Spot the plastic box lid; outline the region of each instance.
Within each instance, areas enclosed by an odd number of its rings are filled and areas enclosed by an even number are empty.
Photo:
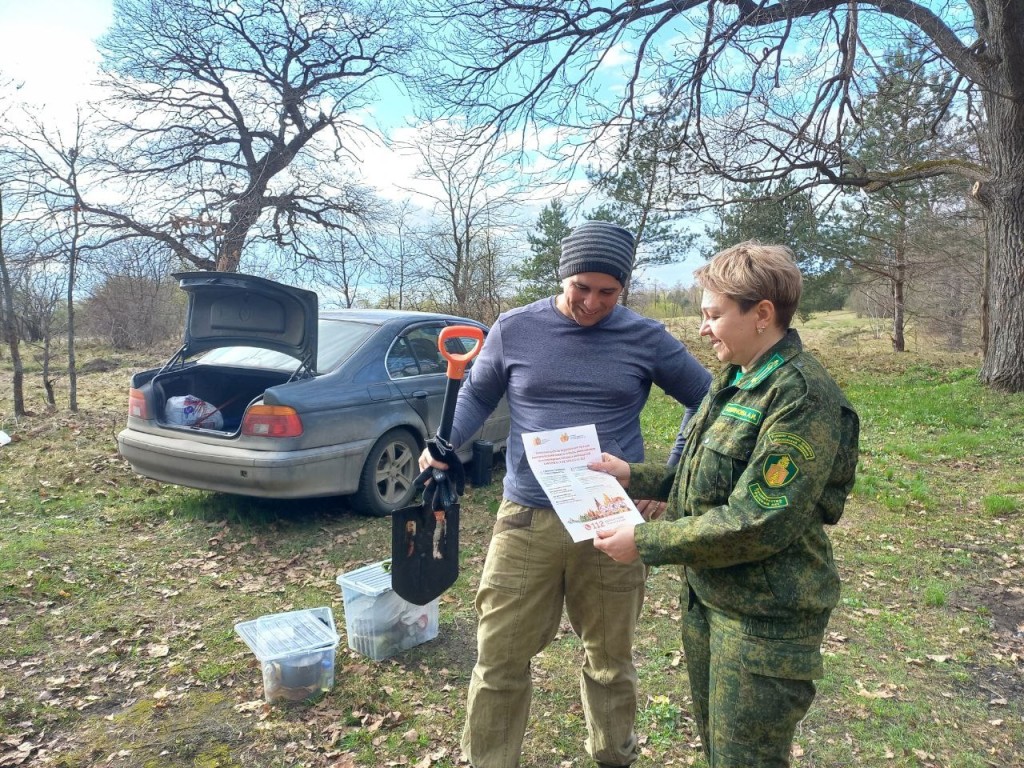
[[[257,619],[235,624],[235,630],[260,661],[268,661],[336,646],[340,639],[336,630],[332,612],[328,606],[263,616]]]
[[[368,565],[338,576],[336,580],[339,586],[343,588],[348,588],[369,596],[378,596],[392,589],[391,572],[385,567],[390,565],[390,559],[373,564]]]

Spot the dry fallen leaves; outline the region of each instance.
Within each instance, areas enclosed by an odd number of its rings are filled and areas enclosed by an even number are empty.
[[[879,689],[873,691],[866,689],[861,681],[856,681],[857,689],[857,695],[867,698],[876,699],[886,699],[895,698],[896,694],[896,686],[889,684],[882,684]]]

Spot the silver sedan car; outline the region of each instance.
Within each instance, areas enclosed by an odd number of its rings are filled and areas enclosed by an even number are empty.
[[[117,436],[119,451],[138,474],[164,482],[213,491],[268,498],[294,498],[351,495],[355,510],[376,516],[386,515],[413,502],[418,454],[439,423],[448,367],[437,345],[442,327],[456,325],[486,326],[470,319],[443,314],[384,310],[343,310],[318,312],[316,293],[248,275],[205,272],[174,275],[189,296],[184,344],[163,367],[135,374],[131,380],[127,426]],[[469,462],[475,440],[502,450],[510,427],[505,401],[459,454]],[[450,352],[467,352],[474,340],[449,339]]]

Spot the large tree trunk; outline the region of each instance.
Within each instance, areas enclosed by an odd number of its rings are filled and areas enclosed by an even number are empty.
[[[987,87],[981,89],[988,129],[984,135],[993,173],[991,181],[976,184],[974,193],[986,210],[986,300],[983,310],[984,359],[981,372],[983,382],[995,389],[1010,392],[1024,392],[1024,34],[1024,4],[999,0],[985,3],[984,31],[993,31],[987,37],[986,59],[990,67]]]
[[[987,343],[981,373],[982,380],[993,388],[1009,392],[1024,392],[1024,183],[1019,181],[1001,196],[993,200],[989,206],[987,220],[987,279],[989,286],[987,309],[984,319]]]
[[[259,180],[251,184],[230,206],[229,222],[222,228],[218,226],[214,231],[214,236],[220,236],[217,248],[217,260],[216,271],[233,273],[238,272],[243,249],[250,232],[258,220],[263,210],[267,188],[266,178],[282,169],[287,163],[268,169],[268,164],[264,163],[258,174]]]
[[[257,190],[249,192],[238,199],[231,207],[229,221],[218,244],[218,249],[216,271],[234,273],[238,271],[242,253],[248,234],[258,219],[262,209],[260,203],[265,187],[261,187]]]

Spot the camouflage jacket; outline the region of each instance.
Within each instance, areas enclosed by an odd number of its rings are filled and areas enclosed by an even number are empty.
[[[676,471],[649,464],[631,464],[630,496],[668,500],[666,516],[635,528],[636,545],[645,564],[681,564],[685,583],[703,604],[743,623],[744,631],[764,637],[794,637],[823,630],[839,597],[839,578],[825,524],[837,523],[853,485],[858,454],[859,418],[824,366],[803,349],[798,333],[792,329],[734,385],[737,365],[728,366],[715,377],[708,395],[688,425],[685,454]]]

